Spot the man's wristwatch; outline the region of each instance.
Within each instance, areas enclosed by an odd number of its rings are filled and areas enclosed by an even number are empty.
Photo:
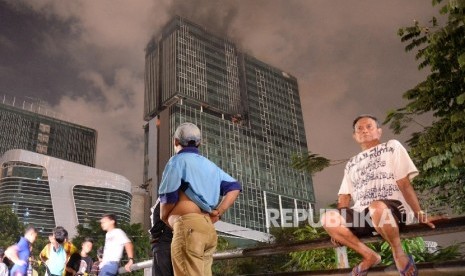
[[[128,258],[128,259],[133,261],[134,263],[134,259],[135,258],[132,257]]]

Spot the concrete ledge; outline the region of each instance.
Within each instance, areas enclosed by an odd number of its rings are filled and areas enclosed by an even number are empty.
[[[283,254],[293,252],[336,247],[331,242],[329,237],[314,240],[297,242],[286,244],[269,245],[252,248],[230,250],[228,251],[218,252],[214,254],[214,259],[217,260],[249,257],[266,256],[278,254]],[[401,232],[401,238],[407,238],[431,236],[465,231],[465,217],[455,217],[455,218],[439,220],[435,222],[436,229],[432,229],[423,224],[416,224],[405,226]],[[380,236],[367,236],[361,237],[361,241],[365,243],[381,241],[383,240]]]
[[[254,248],[238,249],[214,253],[214,260],[221,260],[239,258],[265,256],[280,254],[284,254],[292,252],[318,249],[331,248],[335,247],[331,242],[329,238],[323,238],[321,239],[284,244],[262,246]],[[401,234],[401,238],[407,238],[431,236],[465,231],[465,217],[455,217],[455,218],[439,220],[435,222],[436,229],[432,229],[425,225],[419,224],[409,225],[402,229]],[[442,275],[451,276],[461,276],[465,275],[465,260],[459,260],[440,263],[421,263],[417,264],[422,276],[438,276]],[[269,276],[286,275],[348,275],[352,269],[335,269],[331,270],[306,271],[296,272],[275,273],[261,274],[253,274],[249,276],[271,275]],[[381,266],[370,269],[369,275],[373,276],[378,275],[400,275],[392,264],[391,266]],[[147,260],[142,262],[137,263],[132,266],[133,271],[147,268],[152,266],[152,260]],[[371,242],[382,241],[381,237],[377,236],[371,237],[361,237],[362,242],[366,243]],[[120,275],[126,272],[122,266],[119,270]]]
[[[418,263],[417,268],[419,269],[420,275],[425,276],[461,276],[465,275],[465,260],[459,260],[457,261],[451,261],[440,263]],[[330,270],[302,271],[296,272],[271,273],[265,274],[249,274],[246,276],[299,276],[338,275],[342,275],[346,276],[350,274],[351,269],[332,269]],[[380,266],[370,269],[368,274],[371,276],[398,276],[399,273],[394,265],[389,266]]]

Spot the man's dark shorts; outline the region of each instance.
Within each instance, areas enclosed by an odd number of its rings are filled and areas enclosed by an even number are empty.
[[[363,236],[367,236],[374,235],[376,232],[370,217],[368,208],[364,209],[362,213],[355,211],[350,208],[342,208],[338,211],[345,217],[346,223],[352,224],[347,227],[358,237]],[[406,218],[405,208],[400,201],[396,200],[377,200],[384,203],[385,203],[390,210],[395,222],[396,222],[400,229],[405,226]]]

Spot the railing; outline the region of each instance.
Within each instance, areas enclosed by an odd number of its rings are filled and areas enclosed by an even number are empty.
[[[286,244],[276,244],[251,248],[238,249],[218,252],[213,255],[214,260],[222,260],[238,258],[267,256],[286,253],[336,247],[331,242],[329,238],[316,239],[316,240],[297,242]],[[431,236],[461,232],[465,232],[465,217],[455,217],[455,218],[440,220],[435,222],[436,229],[432,229],[426,225],[422,224],[417,224],[405,226],[400,233],[401,238],[407,238]],[[465,260],[460,261],[456,261],[439,264],[433,264],[427,263],[418,265],[424,275],[465,275]],[[335,270],[313,271],[299,272],[291,273],[287,272],[284,274],[276,273],[272,275],[336,275],[342,273],[348,273],[351,269],[333,269]],[[133,271],[152,267],[152,259],[134,264],[131,268]],[[390,268],[382,267],[370,269],[370,275],[386,275]],[[367,243],[382,241],[381,236],[367,236],[360,239],[362,242]],[[124,268],[119,268],[119,274],[125,273]],[[398,275],[397,270],[396,272],[392,275]],[[429,271],[434,274],[426,274]],[[443,271],[439,274],[438,269]],[[374,274],[378,271],[380,274]]]

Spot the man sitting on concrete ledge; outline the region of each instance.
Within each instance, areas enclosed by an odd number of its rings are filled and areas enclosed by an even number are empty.
[[[401,275],[412,276],[419,274],[412,256],[407,255],[402,248],[399,232],[399,227],[413,222],[415,218],[421,223],[427,224],[431,228],[435,227],[431,220],[421,208],[416,194],[411,184],[411,180],[418,174],[418,170],[413,163],[404,147],[396,140],[391,140],[385,143],[380,142],[382,130],[376,117],[369,115],[359,115],[353,122],[353,137],[363,150],[350,159],[346,165],[343,178],[338,197],[338,210],[327,211],[322,217],[322,224],[335,243],[346,245],[360,254],[363,258],[361,263],[353,268],[352,275],[367,275],[369,268],[381,262],[380,255],[361,242],[357,236],[378,233],[390,244],[397,269]],[[354,202],[354,206],[350,207],[351,198]]]

